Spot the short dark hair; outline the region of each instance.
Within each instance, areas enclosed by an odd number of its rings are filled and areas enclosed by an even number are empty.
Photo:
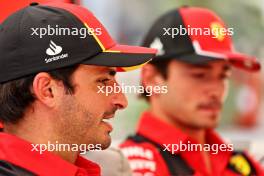
[[[172,60],[173,59],[162,59],[156,60],[154,59],[147,64],[150,64],[155,67],[157,71],[161,74],[164,79],[167,79],[168,75],[168,66]],[[144,92],[139,95],[140,98],[144,98],[145,100],[149,102],[149,95],[145,90],[144,88]]]
[[[31,90],[34,78],[37,75],[35,74],[33,75],[32,75],[1,84],[0,85],[0,121],[4,123],[10,123],[14,124],[18,122],[24,115],[26,108],[30,106],[34,101],[35,97]],[[70,94],[74,93],[74,87],[72,84],[71,77],[74,72],[78,67],[78,65],[74,65],[74,66],[67,67],[47,72],[51,77],[57,80],[61,80],[62,81],[65,88],[66,94]]]

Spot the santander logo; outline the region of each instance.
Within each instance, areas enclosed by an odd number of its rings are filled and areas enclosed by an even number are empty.
[[[57,45],[51,40],[50,41],[49,48],[47,48],[46,53],[48,55],[53,56],[58,54],[62,52],[62,47]]]
[[[49,48],[46,49],[46,54],[53,57],[48,58],[45,58],[45,63],[49,63],[63,59],[68,58],[69,56],[69,54],[68,53],[64,53],[60,55],[57,54],[60,54],[62,51],[62,47],[57,45],[58,44],[56,44],[51,40],[50,39]],[[58,56],[55,56],[56,55]]]

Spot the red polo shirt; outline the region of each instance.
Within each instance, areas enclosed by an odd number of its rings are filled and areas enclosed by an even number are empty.
[[[132,169],[135,176],[169,176],[170,174],[165,162],[160,153],[154,145],[148,142],[137,143],[132,140],[126,140],[121,146],[122,150],[129,160]],[[191,138],[186,134],[172,126],[160,120],[153,115],[149,112],[144,112],[140,120],[136,133],[162,146],[170,144],[175,144],[186,143],[197,144],[197,142]],[[227,168],[232,152],[230,151],[221,151],[219,149],[217,154],[210,153],[210,158],[212,169],[211,175],[207,170],[205,166],[205,162],[202,155],[202,152],[198,151],[175,151],[174,155],[175,154],[180,154],[181,158],[186,161],[189,166],[194,170],[196,176],[237,176],[234,172]],[[206,134],[206,143],[212,145],[212,144],[225,145],[222,139],[212,130],[208,130]],[[259,164],[247,156],[257,172],[257,175],[262,175],[263,171]]]
[[[45,151],[41,154],[37,151],[32,151],[33,147],[30,143],[16,136],[5,133],[0,133],[0,160],[4,160],[31,172],[37,175],[44,176],[100,176],[100,167],[96,164],[79,156],[78,157],[75,164],[72,164],[62,159],[58,156],[50,152]]]

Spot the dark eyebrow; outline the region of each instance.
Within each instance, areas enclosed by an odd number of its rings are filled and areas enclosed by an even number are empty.
[[[207,63],[203,64],[194,64],[190,65],[191,68],[195,68],[208,69],[212,69],[212,66],[209,64],[205,64]],[[231,65],[230,64],[226,64],[224,65],[223,66],[223,71],[227,71],[231,70]]]
[[[116,69],[112,67],[103,67],[105,68],[100,68],[102,69],[98,70],[98,74],[101,75],[108,75],[114,77],[116,74]]]
[[[206,64],[190,64],[189,66],[192,68],[196,68],[207,69],[211,69],[212,68],[211,65],[204,63]]]

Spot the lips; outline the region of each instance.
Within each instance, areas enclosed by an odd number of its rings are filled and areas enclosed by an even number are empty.
[[[101,123],[102,123],[107,127],[110,132],[113,130],[112,123],[112,119],[114,118],[114,114],[107,116],[102,119]]]
[[[107,127],[107,131],[111,132],[113,129],[112,125],[110,125],[112,124],[104,120],[103,119],[101,123],[105,125]]]

